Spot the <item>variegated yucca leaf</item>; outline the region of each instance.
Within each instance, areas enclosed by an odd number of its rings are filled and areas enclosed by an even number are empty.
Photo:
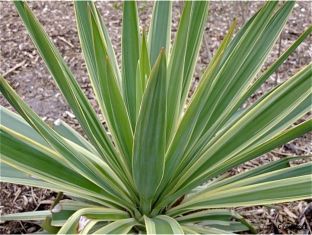
[[[171,44],[172,1],[155,1],[149,31],[140,31],[137,4],[134,0],[123,2],[122,53],[122,65],[118,65],[115,52],[106,27],[93,1],[76,1],[74,7],[79,37],[91,84],[101,112],[105,118],[110,135],[105,129],[74,76],[40,23],[25,2],[13,2],[29,34],[57,84],[83,129],[83,135],[59,119],[51,126],[45,123],[16,93],[5,79],[0,76],[0,90],[18,114],[1,106],[0,112],[1,118],[1,181],[50,189],[61,192],[49,210],[19,213],[1,216],[1,221],[16,220],[43,221],[41,227],[49,233],[70,234],[102,234],[115,233],[179,234],[188,233],[229,234],[246,231],[255,233],[255,227],[232,209],[236,207],[273,204],[297,200],[311,199],[312,169],[311,156],[287,157],[230,177],[226,172],[312,130],[312,119],[293,125],[310,111],[312,74],[311,63],[299,70],[281,85],[265,94],[255,103],[244,109],[242,105],[279,67],[311,33],[312,26],[308,27],[288,49],[265,70],[261,69],[276,41],[281,33],[294,5],[291,1],[280,4],[271,0],[267,2],[236,32],[238,22],[234,19],[218,49],[201,76],[199,84],[191,98],[187,100],[208,15],[209,1],[185,1],[176,35]],[[304,160],[303,164],[292,166],[291,161]],[[66,194],[70,199],[61,199],[62,193]]]

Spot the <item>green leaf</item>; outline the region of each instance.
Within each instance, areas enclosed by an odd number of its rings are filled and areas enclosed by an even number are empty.
[[[145,36],[145,32],[143,31],[141,43],[140,56],[140,60],[139,58],[136,74],[136,84],[137,82],[136,89],[136,116],[138,116],[142,100],[142,98],[150,73],[151,68],[150,65],[149,57],[147,49],[147,44]]]
[[[281,203],[292,200],[291,201],[307,199],[311,197],[310,187],[312,182],[311,178],[311,174],[306,175],[278,180],[255,184],[240,187],[236,187],[221,191],[199,194],[195,197],[175,208],[168,211],[169,216],[176,215],[181,213],[190,209],[193,210],[207,208],[219,208],[221,207],[226,208],[238,206],[247,206],[264,205],[277,203]]]
[[[232,168],[263,154],[275,148],[308,132],[312,130],[312,120],[308,120],[301,124],[281,132],[279,132],[273,136],[266,136],[261,139],[256,141],[247,148],[235,156],[231,158],[225,162],[221,162],[215,166],[213,171],[209,171],[204,177],[203,175],[203,180],[208,180],[215,176],[216,176]],[[287,160],[289,159],[284,159]]]
[[[223,230],[211,227],[205,226],[206,227],[202,226],[193,224],[186,224],[188,225],[183,225],[182,227],[186,234],[190,233],[193,234],[233,234],[233,233]]]
[[[164,48],[167,56],[170,49],[171,17],[172,5],[171,1],[156,1],[154,4],[152,18],[148,36],[148,49],[150,57],[150,64],[153,66],[159,54],[161,49]]]
[[[196,121],[205,103],[205,101],[201,99],[198,99],[199,95],[196,95],[192,101],[193,104],[188,108],[178,128],[173,140],[169,146],[169,148],[166,154],[166,164],[165,175],[160,188],[159,186],[158,193],[164,190],[168,181],[172,179],[175,173],[175,172],[179,172],[178,165],[182,165],[182,161],[186,161],[184,153],[187,149],[188,144],[191,140],[190,138],[196,125]],[[203,77],[202,84],[197,91],[199,93],[204,93],[206,89],[205,88],[205,84],[208,84],[212,82],[213,74],[215,73],[218,66],[222,58],[224,51],[228,44],[233,33],[235,28],[236,22],[234,21],[229,31],[222,42],[218,50],[205,72]],[[171,189],[168,186],[167,190]]]
[[[19,179],[15,183],[19,182],[34,186],[45,188],[50,188],[58,191],[69,192],[69,194],[80,194],[107,206],[107,197],[103,196],[108,194],[103,189],[86,179],[69,168],[60,163],[59,156],[55,156],[55,153],[46,148],[43,148],[39,145],[34,145],[29,142],[28,143],[24,140],[13,135],[14,133],[8,129],[1,128],[1,141],[0,145],[1,149],[1,161],[29,175],[36,177],[37,178],[24,177],[20,174],[15,174],[11,171],[4,171],[1,180],[14,183],[14,179]],[[42,182],[42,180],[47,182],[48,183]]]
[[[197,139],[199,134],[201,138],[192,151],[191,155],[200,150],[232,116],[247,98],[242,99],[241,95],[250,85],[254,77],[260,69],[264,61],[282,29],[293,6],[293,2],[288,2],[280,9],[276,13],[269,21],[266,18],[274,8],[274,3],[265,5],[257,15],[248,28],[224,63],[217,75],[215,85],[211,87],[209,98],[198,120],[194,133],[192,139]],[[262,29],[255,30],[254,27],[259,27]],[[239,60],[236,58],[242,58]]]
[[[0,124],[20,134],[29,138],[38,143],[47,147],[50,147],[48,143],[37,133],[35,129],[34,129],[19,115],[15,113],[4,107],[0,106],[0,115],[1,117]],[[82,147],[87,149],[94,154],[98,155],[98,153],[92,145],[86,140],[77,132],[62,120],[58,119],[54,124],[53,129],[65,138],[70,140]]]
[[[276,89],[254,106],[227,129],[223,133],[219,133],[207,147],[204,153],[200,153],[199,159],[195,158],[185,167],[186,171],[178,178],[178,182],[176,182],[167,188],[171,188],[171,192],[176,192],[170,197],[166,196],[166,202],[173,198],[177,199],[185,193],[204,182],[211,177],[218,176],[214,174],[227,163],[233,157],[241,152],[247,147],[258,140],[267,136],[272,138],[275,136],[271,132],[273,128],[277,126],[276,134],[286,129],[291,124],[306,113],[309,109],[309,104],[308,100],[311,99],[311,92],[308,84],[311,83],[312,76],[311,75],[312,72],[308,66],[301,71],[289,80]],[[279,126],[282,122],[283,126]],[[180,191],[176,189],[181,188]],[[166,203],[164,200],[162,203]]]
[[[238,60],[235,58],[242,58],[247,55],[252,49],[252,45],[254,45],[256,40],[261,34],[262,31],[267,24],[267,18],[272,12],[275,6],[275,3],[268,3],[257,15],[251,23],[255,27],[262,28],[262,30],[254,30],[251,34],[247,36],[247,30],[245,33],[244,37],[240,38],[239,44],[232,49],[231,53],[231,60],[227,59],[227,66],[222,66],[222,70],[220,70],[221,66],[217,66],[217,68],[213,74],[210,75],[214,78],[209,82],[201,82],[198,90],[202,89],[201,91],[197,91],[194,95],[191,103],[189,109],[193,106],[199,105],[194,100],[200,100],[204,105],[199,109],[195,110],[202,113],[198,117],[194,123],[196,123],[196,127],[192,134],[191,140],[188,146],[184,146],[188,151],[192,150],[192,147],[197,141],[203,132],[205,127],[210,120],[210,116],[212,113],[211,109],[214,97],[218,98],[220,91],[216,90],[215,86],[222,82],[228,82],[228,79],[225,77],[230,77],[236,72],[229,72],[227,76],[224,73],[222,77],[221,74],[225,69],[230,69],[234,70],[237,69],[237,63],[243,63],[243,60]],[[222,50],[216,54],[215,58],[218,58],[220,53],[222,54],[225,52]],[[221,84],[218,89],[222,90],[224,88],[224,84]],[[203,140],[208,140],[207,136],[206,138]],[[246,28],[241,29],[246,31]],[[206,73],[202,76],[205,77]],[[230,55],[224,55],[229,57]],[[234,57],[234,52],[236,54]]]
[[[151,208],[151,201],[161,180],[163,174],[164,166],[165,149],[166,145],[166,86],[167,74],[165,53],[162,51],[151,73],[143,99],[136,128],[134,142],[134,148],[132,170],[134,177],[135,184],[140,195],[140,200],[143,207],[144,204],[144,212],[147,213]]]
[[[120,86],[120,74],[117,62],[113,48],[106,28],[100,17],[93,1],[85,1],[83,2],[74,2],[78,32],[83,52],[89,72],[93,81],[95,81],[98,79],[96,69],[94,49],[93,50],[94,45],[92,45],[93,39],[92,32],[94,26],[96,28],[96,32],[101,39],[102,44],[105,49],[102,53],[107,53],[109,58],[113,65],[114,75],[116,79],[119,86]],[[96,86],[93,88],[97,88]]]
[[[117,221],[111,223],[94,232],[93,234],[127,234],[134,226],[138,224],[135,219],[131,218],[127,219],[121,219]]]
[[[90,220],[81,231],[80,233],[83,234],[89,234],[93,233],[90,231],[94,230],[93,231],[97,230],[97,224],[98,226],[101,221],[101,223],[105,223],[106,222],[102,222],[101,220]]]
[[[235,182],[239,180],[245,179],[269,172],[274,171],[281,169],[288,168],[290,167],[290,161],[302,159],[308,157],[288,157],[283,159],[282,159],[257,167],[254,169],[236,175],[220,181],[219,182],[210,184],[205,190],[209,188],[209,190],[211,190]],[[290,169],[291,173],[296,171],[294,169]]]
[[[122,201],[115,195],[119,195],[123,197],[128,198],[125,192],[121,189],[119,185],[112,176],[111,169],[102,162],[102,166],[105,168],[99,169],[96,165],[98,164],[93,160],[97,160],[97,158],[93,159],[88,157],[85,155],[91,153],[78,148],[74,144],[64,141],[64,139],[54,131],[37,116],[21,99],[7,83],[4,79],[0,77],[0,89],[2,93],[7,99],[11,104],[36,131],[60,154],[67,165],[74,169],[80,174],[101,187],[107,192],[107,196],[111,198],[115,198],[114,201]],[[121,203],[124,204],[125,200]],[[11,155],[7,156],[11,158]]]
[[[94,203],[86,203],[81,201],[77,201],[65,199],[56,204],[52,209],[52,214],[50,222],[50,226],[59,227],[63,226],[67,221],[69,217],[73,214],[78,210],[88,207],[98,207],[98,204]]]
[[[49,147],[48,143],[41,136],[19,115],[2,106],[0,106],[0,115],[1,119],[0,120],[0,124],[21,134],[22,135],[26,136],[36,142],[46,146]]]
[[[79,219],[83,216],[89,219],[99,219],[103,221],[110,221],[121,220],[127,218],[128,216],[127,212],[115,209],[97,207],[99,208],[90,207],[92,208],[83,208],[77,211],[73,214],[70,217],[62,227],[59,231],[58,234],[66,234],[70,233],[74,234],[78,232],[78,227]]]
[[[233,212],[229,210],[225,209],[216,209],[212,210],[207,210],[193,213],[177,217],[176,220],[180,223],[193,223],[203,221],[211,220],[230,221],[233,216]]]
[[[140,55],[140,70],[141,80],[143,89],[144,91],[150,74],[151,68],[148,51],[147,47],[147,43],[145,33],[143,30],[142,37]]]
[[[264,71],[260,77],[256,79],[256,80],[251,86],[243,95],[241,99],[245,100],[249,97],[268,79],[279,67],[289,56],[290,54],[294,52],[295,48],[296,50],[300,44],[311,34],[312,30],[312,26],[311,26],[303,32],[297,39],[281,56],[268,68]]]
[[[136,71],[137,65],[139,58],[139,47],[140,43],[139,38],[139,32],[137,10],[136,1],[125,1],[123,8],[123,16],[122,39],[122,84],[124,97],[130,118],[131,124],[133,131],[136,124],[137,117],[136,116]]]
[[[114,70],[114,74],[117,80],[119,86],[121,89],[121,82],[122,84],[121,77],[121,76],[115,53],[113,47],[111,40],[109,36],[107,28],[106,29],[105,25],[101,19],[101,17],[97,8],[96,7],[94,2],[90,1],[89,4],[92,14],[97,22],[98,27],[103,39],[104,44],[105,42],[105,48],[106,46],[108,56],[112,64],[113,70]]]
[[[86,134],[91,142],[96,148],[100,154],[108,163],[113,169],[121,175],[120,170],[122,167],[121,159],[117,154],[110,140],[101,123],[98,119],[94,111],[87,98],[79,86],[77,82],[54,45],[53,44],[46,33],[25,2],[14,2],[14,3],[33,41],[58,85]]]
[[[206,226],[213,228],[219,229],[225,231],[232,232],[230,233],[239,232],[248,231],[248,227],[247,227],[239,222],[233,221],[235,222],[230,222],[220,221],[216,220],[218,221],[206,221],[198,223],[201,226],[207,227]]]
[[[258,172],[265,167],[258,167],[262,169],[255,169],[251,170],[254,174],[247,173],[241,174],[241,178],[237,178],[234,176],[235,179],[229,181],[227,180],[223,180],[215,187],[211,188],[209,187],[198,194],[200,194],[204,192],[208,192],[212,193],[213,192],[225,190],[231,188],[236,188],[244,186],[251,185],[259,183],[268,182],[278,180],[306,175],[311,175],[312,163],[307,163],[297,166],[289,167],[282,169],[273,170],[274,168],[269,171],[264,171],[264,173],[260,173]],[[272,168],[272,163],[270,168]]]
[[[178,30],[174,44],[172,50],[170,54],[168,68],[168,86],[167,95],[168,93],[167,102],[167,131],[166,136],[167,140],[167,144],[169,144],[176,130],[177,124],[180,117],[180,107],[184,105],[180,103],[182,91],[183,79],[183,75],[185,59],[187,48],[188,37],[189,23],[191,16],[192,2],[186,1],[179,24]]]
[[[128,167],[130,167],[131,159],[133,135],[127,111],[122,97],[117,78],[115,76],[113,68],[108,57],[105,38],[101,29],[101,25],[94,14],[95,13],[92,9],[91,2],[75,2],[75,6],[77,19],[78,28],[85,59],[89,70],[92,84],[100,107],[107,120],[108,126],[112,134],[114,141],[119,148],[125,162]]]
[[[256,104],[227,130],[225,132],[216,142],[211,145],[209,152],[209,156],[213,156],[208,162],[201,166],[202,169],[209,164],[211,166],[216,163],[212,159],[217,159],[220,154],[228,159],[231,157],[230,152],[226,151],[230,149],[229,143],[233,146],[233,150],[232,154],[238,153],[254,141],[256,141],[266,136],[270,136],[272,129],[277,126],[276,132],[282,131],[304,114],[309,111],[309,105],[308,100],[311,99],[311,92],[308,88],[308,85],[311,81],[312,77],[312,73],[308,66],[293,77]],[[223,141],[226,135],[231,139],[230,142],[218,142]],[[212,146],[219,148],[220,147],[218,155],[215,153]],[[203,154],[202,159],[209,159],[208,155]],[[221,156],[217,161],[222,160]],[[239,130],[239,134],[235,131]],[[236,137],[239,135],[239,139]]]
[[[136,116],[138,116],[140,109],[142,101],[142,97],[144,92],[143,90],[143,86],[141,78],[140,65],[140,60],[139,60],[137,65],[136,76]]]
[[[193,76],[194,71],[198,56],[202,40],[204,31],[206,27],[206,23],[208,16],[208,9],[209,1],[194,1],[192,4],[191,16],[189,26],[187,49],[185,57],[185,62],[183,76],[183,83],[182,88],[180,112],[183,111],[185,101],[187,97]]]
[[[0,220],[0,222],[11,221],[15,221],[26,220],[28,221],[33,220],[37,221],[38,220],[44,220],[46,217],[51,215],[51,211],[49,210],[45,210],[43,211],[35,211],[18,213],[3,215],[1,215]]]
[[[291,140],[302,135],[307,132],[312,130],[312,120],[309,120],[299,125],[277,134],[273,137],[269,138],[267,141],[263,142],[256,141],[255,145],[252,145],[237,155],[224,162],[221,162],[215,166],[212,170],[208,171],[205,175],[201,177],[203,182],[212,178],[230,169],[269,151],[279,146],[284,143],[286,143]],[[287,166],[289,161],[297,159],[298,158],[288,158],[275,162],[273,162],[272,165],[264,165],[263,168],[257,168],[249,172],[235,176],[239,178],[254,174],[266,172],[266,170],[277,167]],[[224,179],[221,184],[228,182]],[[232,181],[232,177],[227,180]],[[213,183],[210,187],[215,187]],[[219,185],[218,181],[216,185]],[[306,158],[305,156],[301,158]]]
[[[63,121],[59,119],[54,122],[54,124],[53,129],[59,134],[65,138],[75,143],[91,152],[96,155],[98,155],[98,153],[94,147],[85,139],[77,132],[71,127]],[[27,125],[28,125],[26,122],[24,123]]]
[[[241,95],[250,85],[254,77],[259,71],[277,39],[285,24],[295,2],[288,2],[283,5],[269,21],[267,20],[268,24],[260,35],[256,38],[256,43],[250,46],[251,51],[245,56],[239,58],[244,58],[244,62],[240,66],[235,72],[231,73],[224,72],[223,79],[219,80],[222,85],[214,88],[217,89],[221,88],[219,93],[215,101],[211,103],[210,108],[211,115],[203,133],[208,132],[215,133],[214,128],[216,129],[228,120],[237,110],[248,97],[243,98],[242,100]],[[229,62],[224,64],[225,71],[227,66],[232,66],[231,61],[229,56]],[[220,122],[220,125],[216,124]]]
[[[145,224],[147,232],[147,234],[184,234],[183,230],[179,224],[176,220],[168,216],[164,215],[160,215],[153,218],[149,218],[145,216],[144,217]]]
[[[18,170],[17,169],[2,161],[1,162],[1,167],[0,165],[1,173],[1,177],[0,181],[3,182],[11,183],[20,184],[38,187],[42,187],[46,188],[53,189],[57,188],[57,186],[53,184],[44,181],[36,178],[31,175]]]
[[[225,209],[213,209],[209,210],[205,210],[177,217],[177,221],[183,225],[192,223],[196,224],[198,223],[203,225],[207,225],[211,227],[233,232],[244,231],[250,230],[252,233],[256,233],[255,228],[251,225],[249,221],[246,220],[241,216],[233,211]],[[233,222],[233,219],[238,220]]]

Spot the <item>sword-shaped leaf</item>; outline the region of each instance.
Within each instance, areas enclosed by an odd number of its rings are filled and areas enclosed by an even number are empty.
[[[163,176],[166,139],[166,90],[167,74],[165,52],[162,50],[157,61],[152,70],[143,98],[141,107],[135,132],[132,171],[137,189],[140,194],[140,198],[141,204],[144,208],[144,213],[148,213],[151,208],[152,199]]]
[[[155,1],[153,9],[151,24],[149,29],[148,38],[148,50],[150,57],[150,62],[151,66],[153,66],[160,52],[161,48],[165,48],[167,57],[170,50],[171,25],[171,21],[172,1]]]
[[[111,221],[120,220],[128,218],[128,216],[127,212],[121,210],[108,208],[100,208],[102,207],[96,208],[92,207],[90,208],[84,208],[77,211],[70,217],[58,232],[58,234],[76,234],[80,231],[78,231],[79,225],[79,221],[82,215],[88,219],[99,219],[103,221]]]
[[[114,141],[117,145],[128,167],[130,167],[133,139],[133,135],[130,122],[126,108],[122,97],[120,88],[111,63],[108,56],[108,51],[105,39],[101,25],[96,14],[95,8],[93,3],[85,1],[78,2],[75,2],[75,6],[78,30],[80,37],[81,44],[93,87],[100,107],[107,121],[110,132],[111,131]]]
[[[243,206],[251,206],[261,204],[267,204],[280,203],[290,200],[300,200],[310,198],[312,180],[310,171],[311,167],[311,162],[298,167],[294,167],[292,171],[288,168],[267,173],[232,183],[221,188],[209,191],[209,190],[201,192],[187,200],[182,204],[168,212],[169,215],[175,215],[179,214],[183,211],[186,212],[191,204],[192,210],[196,209],[199,204],[201,209],[206,208],[224,208],[233,207],[238,205]]]
[[[77,82],[54,45],[44,30],[25,2],[20,1],[14,3],[33,41],[51,73],[78,120],[89,139],[102,156],[115,171],[121,175],[120,170],[122,166],[121,160],[114,148],[109,137],[105,131],[95,112],[89,102],[87,98],[79,86]]]
[[[146,227],[147,234],[184,234],[183,230],[179,224],[176,220],[168,216],[164,215],[160,215],[153,218],[149,218],[145,216],[144,215],[144,219]]]
[[[183,10],[175,40],[172,50],[168,59],[168,86],[167,95],[168,93],[167,102],[167,131],[166,136],[167,140],[167,144],[169,144],[176,130],[178,122],[180,118],[180,107],[184,105],[181,102],[181,98],[183,82],[183,73],[184,69],[185,59],[187,48],[189,25],[191,17],[191,11],[193,2],[186,1]]]
[[[182,88],[181,101],[180,112],[183,111],[184,107],[183,105],[187,97],[193,76],[194,71],[202,40],[204,31],[206,27],[206,23],[208,15],[208,9],[209,1],[194,1],[192,5],[191,16],[189,26],[187,49],[185,57],[185,62],[183,76],[183,83]]]
[[[25,104],[4,79],[0,76],[0,90],[2,93],[21,116],[44,138],[62,157],[66,164],[85,177],[96,184],[103,188],[114,198],[113,193],[117,193],[117,195],[121,192],[119,187],[113,188],[111,183],[115,181],[109,173],[103,169],[99,169],[91,159],[87,158],[84,152],[83,152],[75,146],[65,141],[64,141],[63,137],[58,134],[45,123],[43,122],[41,118],[32,111],[27,104]],[[8,151],[13,150],[9,145],[8,147]],[[108,166],[106,170],[111,170]],[[10,155],[7,157],[15,157]],[[3,131],[6,129],[2,127]]]
[[[137,117],[136,116],[136,71],[139,58],[139,51],[140,46],[139,33],[138,19],[137,10],[137,6],[135,1],[125,1],[123,8],[123,17],[122,40],[122,82],[123,94],[130,118],[131,123],[133,131],[136,124]]]
[[[130,219],[121,219],[111,223],[95,231],[93,234],[127,234],[134,226],[138,224],[138,222],[134,219],[132,218],[128,218]]]

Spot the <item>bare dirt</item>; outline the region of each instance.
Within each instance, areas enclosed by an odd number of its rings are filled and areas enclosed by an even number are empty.
[[[24,100],[47,122],[52,122],[59,118],[80,130],[77,120],[71,115],[71,111],[47,70],[32,43],[14,7],[12,2],[0,2],[0,45],[1,49],[0,66],[0,71]],[[75,75],[96,110],[98,110],[87,76],[86,67],[81,55],[72,2],[43,2],[30,2],[30,6],[51,37]],[[281,204],[264,207],[241,208],[237,210],[258,226],[260,233],[284,234],[293,233],[311,234],[311,218],[307,212],[311,212],[311,201],[299,201],[291,203]],[[240,27],[264,2],[211,2],[203,43],[195,75],[194,90],[202,70],[206,67],[233,19],[237,17]],[[30,187],[1,183],[1,200],[0,213],[20,212],[45,208],[56,195],[52,192]],[[264,67],[273,61],[312,23],[311,2],[297,2],[295,7],[280,38],[274,48]],[[283,82],[301,67],[308,64],[311,60],[312,52],[312,40],[311,35],[281,67],[251,98],[249,102],[253,102],[273,87]],[[311,154],[312,150],[311,141],[311,132],[302,137],[233,170],[234,174],[289,155],[302,155]],[[120,2],[97,2],[98,7],[111,35],[114,46],[120,62],[120,43],[122,19],[122,6]],[[30,233],[37,230],[38,226],[22,222],[11,222],[0,225],[0,233]],[[146,29],[149,24],[152,9],[150,2],[139,2],[139,13],[142,27]],[[181,2],[174,2],[173,15],[173,33],[176,30],[181,9]],[[9,108],[8,103],[0,94],[0,104]],[[308,114],[304,119],[310,118]]]

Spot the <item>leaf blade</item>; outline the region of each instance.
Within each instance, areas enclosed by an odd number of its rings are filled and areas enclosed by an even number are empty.
[[[170,41],[171,23],[171,19],[172,3],[169,1],[156,1],[154,4],[152,17],[151,24],[149,29],[148,38],[148,49],[150,57],[150,64],[153,66],[160,52],[161,48],[165,48],[166,54],[167,56],[170,49]]]
[[[132,169],[134,179],[137,189],[140,193],[141,201],[144,205],[146,212],[150,209],[152,198],[161,180],[163,173],[165,149],[166,129],[166,72],[166,60],[164,51],[162,51],[152,71],[146,90],[144,94],[136,128],[134,140],[134,147]]]
[[[136,72],[137,65],[139,58],[139,30],[138,23],[137,6],[135,1],[125,1],[123,7],[123,17],[122,40],[122,84],[124,97],[126,105],[128,110],[133,131],[136,123]]]

